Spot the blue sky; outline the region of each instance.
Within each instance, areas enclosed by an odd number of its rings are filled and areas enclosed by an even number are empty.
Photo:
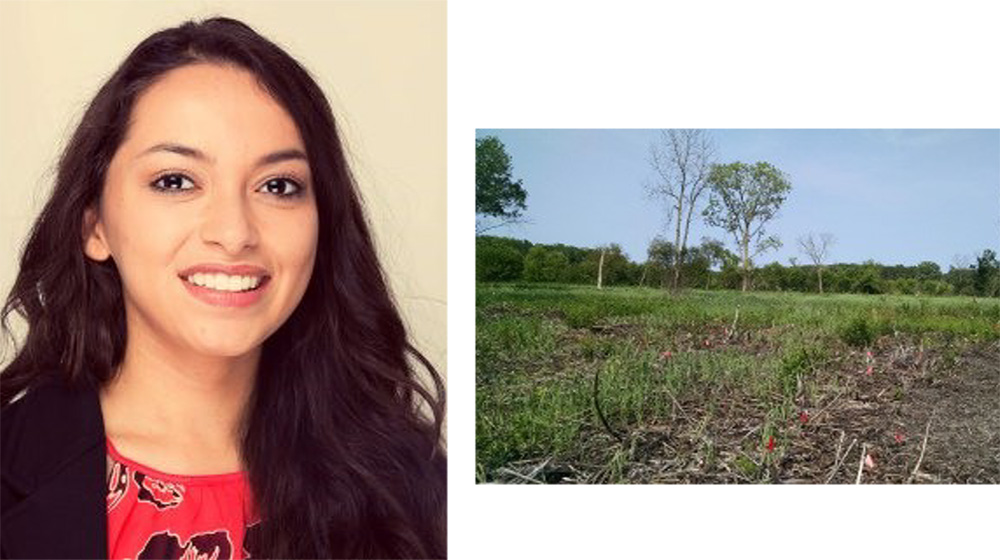
[[[829,262],[861,262],[870,259],[886,264],[914,264],[926,260],[935,261],[946,272],[957,256],[969,259],[984,249],[1000,246],[1000,130],[841,130],[762,130],[710,130],[717,147],[718,163],[769,161],[790,176],[792,189],[778,216],[766,229],[784,242],[782,247],[757,257],[759,265],[775,261],[788,265],[790,257],[807,260],[798,250],[795,238],[810,232],[830,232],[836,237]],[[489,234],[527,239],[536,243],[560,243],[588,247],[618,242],[632,260],[644,261],[649,242],[658,234],[673,240],[673,230],[666,227],[664,203],[646,196],[644,185],[654,178],[648,161],[649,145],[659,136],[657,130],[604,130],[480,129],[476,137],[499,136],[513,160],[513,177],[521,179],[528,194],[527,223],[493,229]],[[692,220],[689,244],[698,244],[704,235],[718,239],[736,251],[730,233],[706,226],[697,214]]]

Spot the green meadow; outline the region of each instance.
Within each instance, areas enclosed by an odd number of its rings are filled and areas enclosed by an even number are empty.
[[[989,298],[705,291],[691,290],[674,295],[656,288],[606,288],[560,285],[480,283],[476,295],[476,481],[495,483],[639,483],[870,482],[997,482],[1000,472],[995,450],[1000,442],[995,394],[997,356],[1000,345],[1000,301]],[[958,461],[939,442],[950,431],[979,433],[953,444],[975,456]],[[981,407],[980,419],[962,416]]]

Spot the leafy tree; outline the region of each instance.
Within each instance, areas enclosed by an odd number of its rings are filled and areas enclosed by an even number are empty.
[[[919,280],[938,280],[941,276],[941,271],[939,266],[937,263],[930,261],[924,261],[915,266],[915,277]]]
[[[593,284],[597,282],[601,253],[604,252],[603,274],[602,285],[612,285],[635,284],[639,283],[641,272],[640,267],[632,263],[619,245],[614,243],[607,246],[587,250],[586,258],[578,265],[574,267],[573,278],[576,283]]]
[[[547,249],[556,250],[564,254],[571,265],[577,264],[585,260],[589,255],[591,251],[590,249],[561,244],[556,244],[552,245],[544,245]]]
[[[746,291],[749,284],[750,262],[753,257],[769,249],[782,246],[780,240],[773,236],[765,237],[764,226],[775,217],[791,188],[789,181],[785,174],[769,163],[759,162],[753,165],[737,162],[723,165],[713,165],[708,180],[708,185],[711,190],[709,204],[703,213],[708,224],[725,229],[733,235],[740,250],[742,262],[742,290]]]
[[[711,251],[703,247],[692,247],[685,250],[682,254],[682,277],[684,280],[683,286],[688,287],[708,287],[711,275],[712,255]]]
[[[675,291],[679,287],[682,264],[681,255],[686,248],[691,218],[698,200],[706,189],[715,149],[712,140],[707,131],[687,129],[660,131],[660,138],[650,146],[650,163],[656,175],[655,181],[646,187],[649,193],[664,200],[668,208],[668,219],[675,222],[674,256],[672,260],[673,270],[672,287]]]
[[[844,265],[833,265],[827,267],[827,287],[829,291],[840,293],[846,293],[851,291],[852,280],[849,269]]]
[[[525,281],[542,282],[556,282],[562,280],[567,275],[569,268],[569,260],[562,252],[536,245],[529,250],[524,259],[523,277]]]
[[[901,278],[885,282],[885,288],[888,292],[907,295],[915,294],[919,289],[919,285],[917,280],[913,278]]]
[[[637,285],[640,286],[654,285],[657,281],[657,279],[662,279],[666,277],[666,269],[654,262],[649,260],[646,261],[646,262],[640,265],[640,269],[638,277]],[[663,287],[663,283],[661,282],[659,287]]]
[[[562,264],[562,258],[551,256],[547,257],[549,265],[560,267],[554,280],[545,280],[581,284],[589,284],[595,281],[597,268],[595,263],[592,271],[587,260],[593,250],[564,244],[540,244],[534,246],[545,250],[547,254],[558,253],[565,257],[565,264]],[[530,280],[543,281],[539,278],[532,277]],[[529,280],[526,270],[524,279]]]
[[[951,285],[954,293],[962,295],[973,295],[975,292],[975,282],[976,270],[967,266],[958,267],[952,266],[944,277],[947,282]]]
[[[781,290],[785,282],[785,269],[780,263],[774,262],[762,267],[756,276],[755,285],[762,290],[775,291]]]
[[[951,292],[951,286],[945,282],[937,280],[923,280],[920,284],[920,291],[925,294],[934,296],[949,295]]]
[[[703,285],[707,288],[724,288],[731,289],[739,286],[740,276],[738,269],[739,260],[737,256],[727,249],[721,241],[704,236],[701,241],[701,245],[686,252],[684,258],[685,274],[694,276],[690,285],[695,286]],[[720,270],[716,274],[715,270]]]
[[[622,248],[617,244],[611,244],[607,249],[604,265],[605,281],[611,285],[627,285],[636,283],[638,279],[635,275],[638,269],[632,262]]]
[[[975,290],[978,295],[994,297],[1000,296],[1000,263],[997,258],[996,252],[991,249],[986,249],[977,259],[974,283]]]
[[[804,292],[808,290],[808,277],[806,270],[802,267],[797,266],[787,267],[783,278],[782,289],[788,291],[795,291]]]
[[[745,280],[745,278],[740,268],[738,261],[728,261],[723,264],[718,276],[719,284],[721,288],[731,290],[738,289]]]
[[[521,278],[523,268],[524,252],[519,250],[517,242],[510,239],[487,236],[476,237],[476,281],[513,281]]]
[[[894,280],[912,277],[916,270],[902,265],[896,265],[894,266],[881,266],[880,271],[881,277],[886,280]]]
[[[736,257],[723,246],[720,241],[703,237],[701,246],[688,247],[680,254],[681,286],[710,288],[716,275],[711,269],[722,267],[728,262],[737,263]],[[677,255],[674,244],[657,236],[651,241],[647,251],[647,260],[643,268],[644,277],[640,273],[640,284],[646,284],[646,278],[659,279],[661,287],[672,285],[672,272],[675,268],[675,259]]]
[[[884,286],[878,270],[878,265],[872,261],[867,261],[860,267],[854,267],[857,272],[854,278],[851,291],[860,293],[873,294],[880,294],[884,292]]]
[[[830,246],[834,243],[834,238],[832,234],[828,233],[822,233],[817,236],[810,232],[807,236],[801,237],[797,240],[800,248],[812,261],[816,267],[818,278],[819,293],[823,293],[822,273],[824,268],[824,263],[828,255]]]
[[[722,242],[711,238],[702,237],[701,251],[710,259],[710,267],[715,268],[720,268],[730,263],[734,268],[738,263],[738,257],[730,251],[726,249]]]
[[[553,282],[564,281],[569,272],[569,261],[565,254],[557,251],[549,250],[545,263],[545,281],[549,281]]]
[[[546,258],[548,252],[544,247],[536,245],[529,250],[524,259],[523,272],[523,278],[527,281],[543,281]]]
[[[661,279],[660,285],[664,286],[671,285],[666,275],[668,270],[674,269],[674,262],[678,255],[672,243],[658,236],[650,242],[647,251],[647,262],[652,266],[657,278]]]
[[[511,160],[502,142],[494,136],[476,139],[476,210],[477,218],[476,231],[477,235],[494,228],[519,221],[526,206],[527,193],[522,186],[522,180],[512,180]],[[479,216],[500,219],[499,223],[488,224],[480,220]]]

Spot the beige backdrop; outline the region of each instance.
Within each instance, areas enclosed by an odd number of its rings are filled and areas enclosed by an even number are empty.
[[[154,31],[189,20],[221,15],[239,18],[282,47],[307,68],[327,94],[338,121],[352,167],[364,197],[384,267],[415,343],[445,375],[446,328],[446,7],[443,1],[328,2],[324,1],[210,1],[134,2],[0,1],[0,171],[0,291],[5,299],[16,274],[20,247],[48,195],[59,153],[98,87],[137,44]]]

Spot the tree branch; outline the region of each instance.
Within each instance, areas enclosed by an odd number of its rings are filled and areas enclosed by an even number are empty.
[[[506,225],[518,224],[522,224],[529,223],[526,219],[524,219],[517,217],[519,218],[513,218],[501,221],[500,223],[490,225],[486,227],[480,227],[477,219],[476,232],[477,236],[488,231],[502,227]]]

